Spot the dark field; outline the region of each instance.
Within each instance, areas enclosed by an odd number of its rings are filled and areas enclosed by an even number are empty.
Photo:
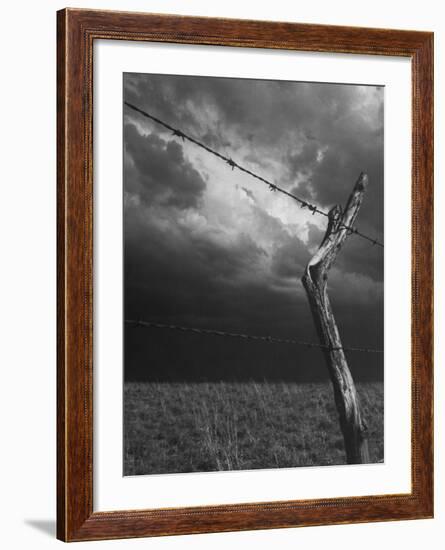
[[[259,383],[254,381],[243,383],[220,382],[216,383],[157,383],[125,382],[124,408],[124,475],[130,475],[294,467],[300,466],[345,464],[342,440],[330,383]],[[383,383],[369,382],[357,384],[366,421],[368,425],[371,462],[383,460]]]

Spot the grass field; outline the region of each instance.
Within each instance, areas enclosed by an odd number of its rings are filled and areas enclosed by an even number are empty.
[[[124,398],[124,475],[157,474],[164,473],[292,467],[301,466],[345,464],[343,442],[330,383],[310,383],[252,382],[239,383],[224,382],[212,383],[154,383],[126,382]],[[357,385],[369,432],[370,461],[377,462],[383,459],[383,383],[359,383]]]

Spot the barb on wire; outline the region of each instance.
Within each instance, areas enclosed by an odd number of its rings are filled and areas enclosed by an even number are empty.
[[[227,163],[233,169],[235,168],[268,185],[270,190],[274,192],[277,191],[291,198],[299,203],[303,209],[305,207],[312,211],[312,215],[318,214],[323,216],[328,217],[328,213],[320,209],[315,205],[308,202],[295,195],[257,174],[238,164],[232,159],[212,149],[203,143],[193,138],[180,130],[175,128],[156,117],[130,103],[125,100],[124,104],[131,109],[148,118],[172,132],[173,135],[182,139],[191,142]],[[360,232],[355,228],[341,223],[341,227],[348,230],[349,234],[354,234],[371,242],[373,246],[377,245],[383,248],[383,243]]]
[[[141,320],[125,320],[125,323],[137,327],[174,330],[179,331],[193,333],[203,335],[208,335],[242,339],[254,341],[259,341],[276,344],[285,344],[296,345],[311,348],[318,348],[330,351],[335,351],[342,350],[347,352],[383,353],[383,350],[369,348],[349,347],[333,347],[326,345],[310,342],[292,339],[287,339],[270,336],[262,336],[239,333],[234,333],[211,329],[204,329],[171,324],[165,324]]]

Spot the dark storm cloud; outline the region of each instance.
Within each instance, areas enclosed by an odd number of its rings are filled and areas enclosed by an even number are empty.
[[[282,164],[282,172],[279,182],[306,199],[313,198],[322,206],[328,207],[334,204],[344,204],[360,172],[368,172],[370,184],[367,193],[369,197],[360,214],[360,221],[377,234],[382,233],[383,169],[383,87],[361,87],[375,100],[374,104],[361,104],[357,86],[345,85],[233,79],[160,75],[143,75],[127,74],[125,81],[129,99],[172,124],[177,124],[208,144],[234,156],[241,144],[249,144],[252,150],[247,160],[266,171],[270,155]],[[214,115],[209,119],[203,114],[210,112]],[[293,183],[297,178],[304,180],[297,185]],[[270,177],[276,177],[276,173],[265,173]]]
[[[272,271],[280,277],[297,279],[295,278],[301,278],[304,268],[310,257],[307,247],[298,239],[287,237],[275,250],[272,257]]]
[[[319,204],[325,208],[337,203],[344,205],[361,171],[366,172],[370,181],[366,196],[360,215],[360,226],[365,225],[375,232],[381,233],[381,226],[383,222],[382,200],[383,186],[383,136],[367,135],[351,128],[347,138],[339,135],[335,143],[330,144],[321,162],[311,164],[312,174],[309,179],[310,188]],[[297,187],[294,192],[299,192]]]
[[[125,165],[126,171],[125,176],[126,190],[137,194],[142,202],[148,204],[158,203],[183,209],[197,206],[206,184],[199,172],[184,158],[182,146],[176,142],[166,142],[155,135],[142,136],[133,124],[126,124],[124,131],[125,152],[127,156]]]
[[[300,280],[308,260],[323,238],[324,230],[314,223],[307,224],[304,239],[292,224],[282,218],[242,181],[233,184],[241,196],[223,216],[225,227],[213,214],[224,197],[211,195],[218,182],[211,170],[220,160],[213,158],[205,165],[164,129],[125,110],[125,133],[124,182],[127,199],[125,210],[125,311],[127,317],[157,320],[161,322],[255,334],[266,334],[317,341],[312,317]],[[383,237],[383,90],[366,88],[364,95],[355,86],[126,74],[124,81],[125,99],[250,167],[307,200],[311,200],[327,211],[334,204],[344,205],[360,172],[368,172],[369,184],[357,223],[361,231],[379,239]],[[328,278],[331,300],[345,345],[383,346],[383,251],[352,235],[345,244]],[[371,364],[369,358],[362,358],[363,365]],[[303,360],[316,361],[310,353]],[[295,204],[296,217],[302,210]]]
[[[352,238],[348,239],[339,254],[336,263],[338,268],[347,273],[354,273],[366,275],[376,282],[383,283],[383,267],[384,257],[381,248],[374,246],[370,242],[367,246],[360,242],[360,238],[352,236]]]
[[[269,284],[255,280],[255,272],[265,252],[247,235],[240,235],[236,241],[227,245],[216,242],[209,236],[197,236],[185,228],[177,234],[151,225],[149,217],[143,219],[140,213],[130,207],[125,214],[127,218],[125,247],[126,315],[130,318],[151,318],[173,323],[179,321],[189,325],[206,326],[207,322],[214,328],[249,331],[253,334],[271,329],[272,324],[279,325],[288,317],[289,309],[296,306],[297,293],[290,296],[273,287],[273,279]]]

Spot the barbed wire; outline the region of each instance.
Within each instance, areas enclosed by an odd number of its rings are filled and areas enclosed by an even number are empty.
[[[349,347],[336,347],[304,341],[292,339],[279,338],[271,336],[262,336],[239,333],[234,333],[211,329],[206,329],[170,324],[164,324],[155,322],[140,320],[125,320],[125,323],[136,327],[162,329],[166,329],[203,335],[207,335],[242,339],[246,340],[259,341],[274,344],[285,344],[296,345],[311,348],[318,348],[329,351],[343,350],[345,352],[383,353],[383,350],[369,348]]]
[[[317,214],[327,217],[329,216],[328,212],[323,211],[315,205],[291,193],[265,178],[257,174],[237,163],[231,158],[220,153],[201,142],[188,135],[184,132],[172,126],[158,118],[130,103],[125,100],[124,104],[131,109],[159,124],[173,133],[173,135],[183,140],[187,140],[227,163],[233,169],[237,169],[266,184],[272,192],[278,192],[291,198],[299,203],[302,208],[308,208],[312,213],[312,215]],[[364,239],[369,241],[373,246],[376,245],[384,248],[384,244],[374,238],[367,236],[354,227],[343,224],[339,225],[348,231],[348,234],[353,234],[359,236]]]

